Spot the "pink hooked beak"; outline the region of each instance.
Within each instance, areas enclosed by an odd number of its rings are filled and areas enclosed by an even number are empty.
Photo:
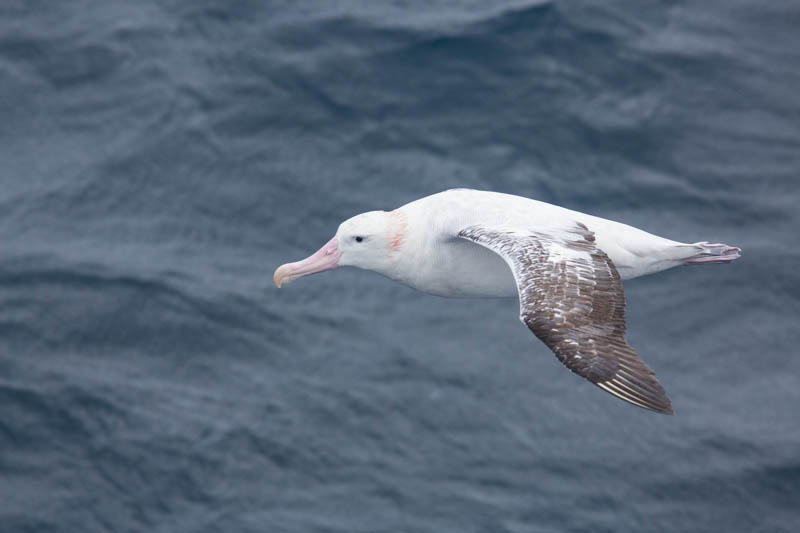
[[[283,285],[301,277],[337,268],[339,265],[339,260],[342,255],[338,248],[338,237],[334,237],[320,249],[309,257],[301,261],[285,264],[277,268],[274,274],[274,282],[279,288]]]

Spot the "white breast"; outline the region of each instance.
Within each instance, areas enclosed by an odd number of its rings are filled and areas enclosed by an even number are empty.
[[[517,287],[512,273],[505,261],[495,253],[477,244],[459,239],[444,243],[433,251],[434,268],[429,269],[430,275],[425,276],[416,281],[419,290],[445,297],[479,297],[483,298],[506,297],[517,297]]]

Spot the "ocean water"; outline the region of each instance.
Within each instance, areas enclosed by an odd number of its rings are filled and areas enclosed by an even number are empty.
[[[796,1],[531,2],[522,0],[348,1],[72,0],[4,0],[0,5],[0,532],[324,532],[797,531],[800,526],[800,193],[800,7]],[[519,194],[628,223],[675,240],[721,242],[742,247],[743,257],[733,264],[681,268],[627,282],[629,340],[656,372],[674,403],[675,417],[656,415],[621,402],[567,371],[519,322],[511,300],[449,300],[422,294],[372,274],[342,268],[277,290],[270,277],[278,265],[307,256],[330,238],[341,221],[362,211],[388,209],[454,186]]]

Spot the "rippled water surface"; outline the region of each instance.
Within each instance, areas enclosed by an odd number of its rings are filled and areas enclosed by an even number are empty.
[[[4,0],[0,5],[0,531],[175,531],[278,532],[795,531],[800,519],[800,274],[800,196],[800,7],[793,1],[536,2],[512,0],[218,2],[209,0],[73,1]],[[731,265],[682,268],[627,282],[629,339],[656,372],[673,400],[676,417],[655,415],[622,403],[570,373],[517,321],[517,303],[507,300],[448,300],[422,294],[369,273],[341,269],[277,290],[270,280],[276,265],[306,256],[331,237],[340,221],[362,211],[386,209],[453,186],[489,189],[527,196],[628,223],[677,240],[722,242],[743,247],[743,258]]]

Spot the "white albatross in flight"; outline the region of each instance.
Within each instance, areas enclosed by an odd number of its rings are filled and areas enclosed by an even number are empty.
[[[626,340],[625,301],[622,280],[650,274],[684,264],[727,263],[739,258],[740,248],[703,242],[688,244],[665,239],[627,225],[518,196],[459,188],[419,199],[390,212],[374,211],[357,215],[342,223],[335,236],[316,253],[304,260],[279,266],[273,277],[278,288],[298,278],[343,266],[353,266],[373,271],[427,293],[448,297],[519,297],[521,321],[550,348],[564,365],[604,390],[632,404],[661,413],[673,414],[671,403],[659,381]]]

